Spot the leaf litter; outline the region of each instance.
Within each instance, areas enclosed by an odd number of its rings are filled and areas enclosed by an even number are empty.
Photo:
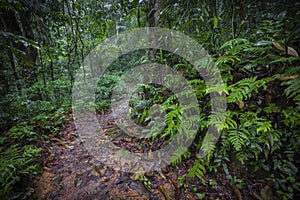
[[[35,192],[38,200],[46,200],[91,199],[95,200],[110,199],[188,199],[198,199],[203,196],[206,199],[236,199],[236,196],[224,174],[210,174],[204,175],[208,181],[214,178],[215,186],[204,185],[196,178],[189,178],[187,175],[189,170],[193,165],[194,159],[185,160],[181,163],[174,166],[167,166],[160,171],[148,172],[142,175],[136,175],[128,172],[117,171],[101,163],[86,150],[76,133],[75,126],[73,121],[69,121],[62,133],[62,138],[52,140],[51,146],[48,150],[48,156],[45,158],[43,172],[41,176],[35,181]],[[150,139],[144,139],[141,143],[140,139],[133,138],[117,130],[109,113],[99,115],[99,121],[103,127],[107,135],[113,137],[113,143],[134,152],[149,151],[155,151],[167,140],[161,140],[153,141]],[[183,177],[186,182],[183,184],[177,180]],[[141,179],[143,175],[147,179]]]

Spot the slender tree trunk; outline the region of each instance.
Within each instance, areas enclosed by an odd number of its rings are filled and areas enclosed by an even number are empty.
[[[155,1],[148,1],[148,3],[146,11],[147,27],[158,27],[162,25],[160,19],[160,11],[162,10],[164,3],[164,1],[162,0],[157,0]],[[155,60],[155,55],[157,51],[158,50],[152,49],[147,52],[148,56],[150,60]],[[153,42],[157,42],[157,41],[152,41],[155,40],[155,38],[158,38],[155,35],[148,35],[149,40],[153,40],[151,41]]]
[[[33,41],[34,39],[34,34],[33,34],[30,20],[31,16],[30,12],[21,10],[20,12],[4,9],[6,8],[2,8],[0,12],[1,14],[2,23],[1,28],[13,35],[13,36],[8,37],[7,41],[7,45],[13,48],[25,53],[24,55],[15,51],[10,52],[7,54],[15,54],[15,56],[9,56],[11,66],[13,69],[15,78],[23,78],[26,85],[31,85],[36,82],[36,77],[35,64],[37,57],[37,50],[29,43],[21,39],[20,38],[17,42],[15,38],[20,36]],[[16,58],[17,62],[14,62]]]

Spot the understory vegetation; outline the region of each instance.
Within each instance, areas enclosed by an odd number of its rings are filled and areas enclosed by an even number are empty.
[[[80,67],[86,55],[107,37],[140,27],[154,26],[167,28],[184,33],[199,42],[210,55],[222,77],[225,86],[207,86],[203,78],[188,61],[173,53],[161,50],[152,51],[146,50],[133,51],[118,58],[100,77],[95,95],[95,107],[98,113],[104,113],[110,111],[112,93],[123,74],[139,65],[154,62],[168,66],[182,74],[192,86],[197,98],[199,110],[199,129],[195,138],[189,138],[189,134],[184,135],[186,140],[193,139],[192,145],[188,148],[179,145],[170,159],[173,166],[179,165],[189,160],[193,163],[188,174],[181,176],[179,181],[183,187],[193,178],[197,178],[199,184],[210,185],[215,184],[211,177],[219,173],[225,174],[229,182],[241,190],[248,189],[247,185],[259,182],[267,184],[273,192],[275,199],[296,199],[300,197],[299,169],[300,165],[300,59],[298,54],[300,45],[300,3],[296,1],[261,2],[253,1],[146,1],[108,1],[80,0],[27,1],[1,1],[0,6],[1,27],[0,32],[1,60],[0,77],[0,161],[0,199],[26,199],[33,180],[42,171],[43,161],[47,155],[46,150],[52,137],[60,137],[61,131],[67,121],[71,120],[71,97],[75,74]],[[132,93],[129,103],[129,115],[134,122],[144,127],[151,127],[145,134],[152,140],[172,141],[181,127],[183,109],[174,93],[164,86],[156,84],[140,84]],[[225,115],[211,111],[211,94],[226,94],[227,107]],[[219,138],[210,138],[211,143],[203,141],[209,126],[212,126],[222,134]],[[158,122],[151,118],[154,105],[160,108],[158,115],[164,115],[164,122]],[[152,186],[144,175],[139,178],[149,187]],[[197,191],[198,185],[193,185],[200,200],[206,196]],[[156,130],[154,123],[161,123]]]

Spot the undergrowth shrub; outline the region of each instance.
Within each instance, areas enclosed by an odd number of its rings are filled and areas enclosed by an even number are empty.
[[[36,145],[38,140],[38,133],[35,132],[33,126],[23,122],[16,125],[11,128],[7,133],[0,137],[0,173],[0,196],[2,199],[17,198],[26,198],[26,195],[23,186],[20,186],[20,184],[28,185],[29,186],[33,179],[40,171],[39,159],[42,149]]]
[[[21,199],[32,198],[27,196],[26,191],[32,186],[34,177],[40,173],[41,167],[41,162],[42,142],[46,140],[51,136],[60,135],[62,126],[68,119],[70,108],[70,95],[68,94],[69,82],[65,82],[61,80],[56,80],[44,85],[43,82],[38,82],[28,88],[24,88],[20,91],[13,91],[9,93],[2,99],[0,108],[1,112],[1,116],[5,120],[1,120],[0,151],[0,199]],[[61,89],[59,93],[59,86]]]
[[[224,43],[221,47],[222,54],[217,55],[215,60],[225,82],[225,87],[207,87],[202,79],[196,74],[191,72],[189,64],[181,60],[172,61],[170,65],[184,75],[193,86],[198,99],[200,110],[200,120],[198,137],[190,149],[179,146],[171,158],[172,163],[177,164],[199,152],[201,146],[206,156],[197,158],[188,175],[190,177],[197,177],[203,184],[207,183],[205,177],[207,172],[221,172],[225,170],[226,177],[242,190],[247,180],[234,175],[229,163],[237,163],[242,169],[252,173],[251,178],[257,181],[262,180],[270,180],[274,182],[276,194],[284,199],[292,199],[300,191],[299,172],[296,160],[299,155],[300,140],[300,91],[299,58],[295,53],[285,54],[270,37],[266,37],[268,30],[263,29],[267,22],[263,21],[262,27],[264,34],[247,38],[235,38]],[[183,108],[179,105],[174,95],[164,96],[163,88],[150,85],[143,85],[138,89],[136,97],[131,102],[132,111],[131,116],[138,123],[146,126],[152,122],[148,117],[148,111],[153,103],[161,104],[162,112],[166,112],[164,128],[159,130],[152,129],[151,135],[153,139],[159,137],[163,138],[167,136],[168,140],[172,140],[174,134],[178,132]],[[227,94],[227,109],[225,119],[218,113],[210,113],[209,95],[212,91]],[[209,134],[203,144],[204,134],[210,124],[222,132],[221,137],[216,147],[214,135]],[[167,63],[168,54],[159,52],[157,58],[157,62]]]

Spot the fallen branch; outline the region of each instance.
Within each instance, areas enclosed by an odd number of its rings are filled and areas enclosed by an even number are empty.
[[[163,195],[166,200],[170,200],[170,199],[167,193],[163,187],[161,186],[159,186],[159,189],[160,191]]]
[[[237,185],[235,185],[231,183],[230,184],[230,185],[234,191],[238,200],[243,200],[242,196],[239,190],[236,186]]]
[[[254,199],[259,200],[263,200],[257,193],[253,192],[250,193],[250,194]]]
[[[277,79],[280,81],[284,81],[291,80],[295,79],[299,77],[299,74],[295,74],[295,75],[280,77]]]

